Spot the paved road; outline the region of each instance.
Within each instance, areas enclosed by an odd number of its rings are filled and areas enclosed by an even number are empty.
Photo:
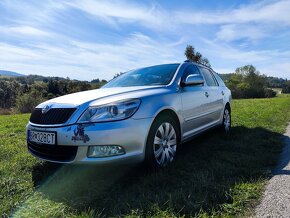
[[[281,153],[280,161],[277,167],[273,172],[273,177],[270,179],[265,191],[263,198],[260,204],[256,209],[256,216],[260,218],[261,217],[281,217],[290,218],[290,122],[284,136],[285,143],[285,147],[282,154]]]

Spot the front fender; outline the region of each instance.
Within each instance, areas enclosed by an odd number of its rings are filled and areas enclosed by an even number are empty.
[[[159,95],[141,98],[142,102],[138,111],[134,114],[133,119],[140,119],[156,117],[160,112],[166,109],[169,109],[175,112],[178,116],[178,117],[182,117],[182,107],[181,98],[179,94],[180,93],[170,93],[163,95]]]

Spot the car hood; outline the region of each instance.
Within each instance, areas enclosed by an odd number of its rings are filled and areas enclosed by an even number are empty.
[[[52,104],[56,106],[58,105],[70,107],[75,107],[83,104],[89,102],[103,98],[111,96],[114,96],[122,94],[128,94],[133,92],[140,92],[159,88],[162,86],[137,86],[135,87],[123,87],[107,88],[103,88],[92,90],[80,92],[75,93],[66,95],[49,100],[38,105],[37,108],[41,108],[48,104]]]

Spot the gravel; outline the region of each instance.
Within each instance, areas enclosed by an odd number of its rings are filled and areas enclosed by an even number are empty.
[[[290,218],[290,122],[284,135],[285,146],[281,155],[280,160],[277,167],[273,172],[273,177],[269,181],[267,185],[261,202],[256,209],[256,217],[281,217]]]

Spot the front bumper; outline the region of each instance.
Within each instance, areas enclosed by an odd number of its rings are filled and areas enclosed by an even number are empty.
[[[27,130],[56,132],[57,135],[56,140],[56,145],[44,145],[28,142],[28,149],[34,156],[47,161],[61,163],[92,163],[96,164],[119,163],[125,163],[140,162],[144,160],[145,154],[145,148],[147,137],[153,118],[137,119],[130,118],[125,120],[120,121],[100,123],[84,124],[77,124],[59,127],[53,127],[53,128],[34,126],[30,122],[27,126]],[[88,147],[95,145],[117,145],[122,146],[125,150],[125,154],[117,156],[92,158],[93,157],[87,157]]]

